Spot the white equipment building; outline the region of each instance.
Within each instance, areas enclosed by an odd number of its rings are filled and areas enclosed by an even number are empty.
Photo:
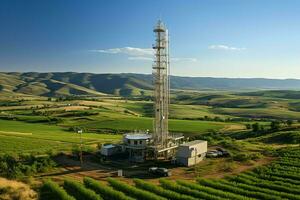
[[[194,165],[198,163],[204,159],[207,151],[207,141],[199,140],[195,140],[190,142],[189,142],[180,145],[177,151],[176,158],[176,162],[179,164],[186,166],[190,166]]]

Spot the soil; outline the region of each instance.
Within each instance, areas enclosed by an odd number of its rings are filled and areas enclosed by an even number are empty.
[[[105,181],[107,177],[117,177],[117,169],[123,169],[123,177],[118,177],[126,182],[131,183],[133,178],[139,178],[146,179],[157,184],[160,177],[153,176],[148,172],[148,168],[153,166],[166,167],[172,172],[172,176],[167,179],[176,180],[195,180],[196,177],[215,178],[223,178],[224,176],[237,174],[247,170],[250,170],[258,166],[269,164],[269,163],[275,159],[271,157],[266,157],[251,163],[242,163],[229,161],[225,158],[207,159],[196,165],[196,167],[179,167],[166,162],[157,163],[153,162],[143,163],[132,163],[124,159],[114,159],[114,161],[105,161],[101,163],[99,158],[93,155],[88,155],[84,156],[84,161],[81,168],[80,162],[69,155],[59,155],[55,160],[60,166],[57,171],[50,173],[44,174],[38,177],[39,179],[50,178],[61,183],[66,178],[70,178],[80,180],[87,176],[101,181]]]

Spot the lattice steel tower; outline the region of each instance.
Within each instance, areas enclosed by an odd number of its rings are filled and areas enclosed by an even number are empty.
[[[154,145],[158,148],[166,148],[168,145],[168,117],[169,113],[168,109],[169,105],[169,87],[170,89],[169,80],[169,40],[168,31],[163,23],[159,20],[153,31],[156,37],[155,43],[153,47],[155,54],[155,58],[153,66],[154,96],[154,107],[155,113],[153,133]]]

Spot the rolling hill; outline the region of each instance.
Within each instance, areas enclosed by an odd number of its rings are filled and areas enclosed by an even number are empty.
[[[122,96],[130,96],[147,95],[151,93],[152,87],[152,75],[148,74],[100,74],[86,73],[64,72],[42,73],[32,72],[22,73],[12,72],[10,73],[0,73],[0,90],[1,94],[21,94],[47,96],[57,96],[80,95],[99,96],[107,94]],[[300,90],[300,80],[294,79],[288,79],[284,80],[276,79],[249,78],[221,78],[199,77],[187,77],[171,76],[171,88],[178,90],[228,90],[232,91],[253,90]],[[254,96],[262,94],[258,93],[246,93]],[[299,92],[296,91],[292,96],[297,96]]]

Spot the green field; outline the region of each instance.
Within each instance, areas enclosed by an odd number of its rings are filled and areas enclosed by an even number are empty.
[[[300,116],[299,113],[294,111],[288,110],[284,108],[268,107],[270,108],[214,108],[213,112],[222,114],[227,115],[250,118],[263,118],[288,119],[299,119]]]
[[[40,123],[39,120],[47,119],[42,116],[36,116],[16,115],[20,121],[12,120],[0,120],[0,135],[1,139],[0,144],[0,148],[1,152],[12,152],[42,151],[54,148],[58,150],[70,149],[71,146],[80,142],[79,134],[67,130],[71,127],[80,127],[87,131],[82,135],[83,143],[90,144],[121,141],[122,135],[117,133],[131,132],[135,130],[152,130],[152,118],[144,117],[138,117],[130,115],[113,113],[103,109],[98,115],[90,117],[66,117],[62,122],[57,125],[54,124]],[[201,134],[211,130],[219,130],[225,127],[232,125],[232,123],[214,122],[187,120],[182,120],[170,119],[170,130],[173,132],[179,132],[189,134]],[[112,131],[118,134],[106,134],[106,132],[112,132]],[[243,124],[239,126],[243,129]]]
[[[277,154],[277,149],[296,146],[300,143],[299,126],[300,112],[298,112],[299,102],[295,99],[286,99],[268,96],[244,96],[247,94],[219,93],[190,93],[186,92],[183,97],[181,93],[173,94],[172,104],[170,106],[169,127],[170,133],[183,133],[187,138],[207,140],[210,148],[220,146],[228,150],[231,154],[231,158],[209,159],[202,162],[194,168],[176,167],[174,176],[170,177],[171,181],[160,181],[160,185],[154,185],[149,182],[138,180],[126,184],[118,180],[110,180],[105,185],[111,193],[116,193],[126,195],[131,199],[138,199],[142,197],[147,199],[187,199],[191,200],[200,199],[267,199],[267,195],[274,199],[299,199],[295,184],[299,178],[298,170],[293,170],[299,166],[283,153]],[[25,153],[46,154],[54,151],[58,152],[75,153],[81,141],[80,136],[76,131],[78,128],[83,129],[82,140],[85,147],[95,147],[100,144],[109,143],[119,143],[124,133],[136,131],[152,131],[153,125],[153,111],[152,102],[144,99],[123,99],[119,97],[81,97],[73,100],[49,99],[42,97],[19,97],[15,99],[1,97],[0,104],[0,150],[1,154],[10,153],[19,154]],[[88,186],[84,187],[69,182],[64,188],[69,195],[74,195],[69,187],[76,187],[84,192]],[[91,155],[97,161],[85,160],[87,164],[100,169],[106,162],[100,164],[93,151]],[[269,163],[269,168],[261,168],[261,170],[241,173],[246,170],[261,166]],[[200,178],[197,183],[189,181],[177,181],[181,179],[195,180],[195,178]],[[92,178],[99,175],[107,176],[102,172],[93,173]],[[275,130],[271,126],[274,122],[280,123]],[[28,164],[32,174],[36,166]],[[276,186],[269,181],[275,179],[280,186]],[[22,174],[26,174],[26,170],[22,165],[17,168],[23,170]],[[127,169],[126,163],[122,163],[131,174],[135,170]],[[223,178],[215,180],[207,179],[202,177]],[[70,173],[77,178],[81,175],[74,172]],[[258,130],[254,131],[254,124],[260,126]],[[72,157],[70,163],[79,162]],[[283,170],[287,170],[289,172],[277,174]],[[139,167],[137,171],[146,169],[144,167]],[[60,89],[60,93],[67,92]],[[278,160],[270,165],[274,159]],[[6,159],[3,163],[10,163]],[[88,173],[89,168],[83,173]],[[129,176],[124,178],[129,181]],[[287,120],[292,121],[289,125]],[[288,184],[283,181],[289,180]],[[277,189],[283,190],[278,193]],[[241,175],[232,176],[238,173]],[[179,174],[175,173],[179,169]],[[138,188],[138,192],[134,188]],[[48,191],[47,195],[51,195]]]
[[[2,97],[0,103],[0,117],[4,120],[0,120],[1,150],[18,152],[22,150],[38,151],[52,148],[61,149],[69,149],[71,145],[79,142],[79,138],[77,134],[68,130],[78,127],[83,128],[85,132],[83,137],[83,141],[88,144],[93,144],[101,142],[116,142],[121,140],[121,134],[128,132],[152,130],[153,126],[152,118],[153,108],[151,101],[129,99],[128,100],[115,97],[98,97],[93,99],[85,98],[77,100],[70,100],[58,101],[48,100],[43,97],[19,97],[13,101],[10,97]],[[174,93],[170,107],[169,126],[170,132],[182,133],[195,136],[213,131],[236,131],[245,129],[245,124],[255,122],[249,121],[250,122],[239,121],[239,117],[248,120],[259,119],[261,124],[268,124],[267,120],[278,119],[300,119],[300,112],[297,111],[298,101],[294,99],[286,99],[280,98],[272,93],[273,96],[267,95],[260,95],[249,93],[236,94],[227,92],[221,93],[213,93],[186,92],[182,93]],[[31,147],[29,141],[33,144]]]
[[[74,122],[75,121],[63,124],[68,126],[73,125],[77,125],[91,129],[97,129],[102,130],[100,129],[123,130],[128,131],[141,130],[145,130],[149,129],[151,132],[153,125],[153,119],[146,117],[136,117],[120,115],[118,116],[108,113],[103,114],[102,116],[96,117],[89,121],[83,120],[83,122],[78,121]],[[170,131],[175,132],[192,133],[196,133],[200,134],[206,132],[210,130],[218,130],[227,126],[229,126],[234,123],[212,122],[205,121],[187,120],[182,120],[170,119],[169,124]]]
[[[284,91],[284,95],[282,97],[281,91],[264,91],[256,93],[228,93],[202,94],[182,95],[178,95],[175,99],[176,103],[183,104],[200,105],[210,111],[208,112],[216,115],[236,117],[252,118],[281,119],[291,119],[296,120],[300,119],[300,112],[298,112],[299,106],[299,100],[296,99],[294,94],[297,91]]]
[[[64,150],[69,149],[74,144],[80,144],[80,139],[79,134],[72,132],[67,131],[60,127],[59,126],[42,124],[22,122],[18,121],[0,120],[0,152],[32,152],[36,151],[41,152],[49,150],[56,148],[53,150]],[[119,141],[121,137],[120,135],[104,134],[85,133],[81,136],[84,143],[85,143],[112,142]]]

